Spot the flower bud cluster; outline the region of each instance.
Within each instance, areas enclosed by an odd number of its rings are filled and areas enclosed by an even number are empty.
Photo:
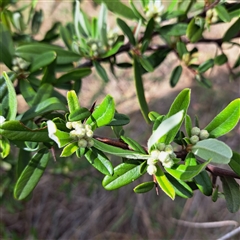
[[[17,73],[23,70],[27,70],[30,65],[30,63],[19,57],[17,57],[13,59],[12,62],[12,70]]]
[[[207,130],[203,129],[201,131],[201,129],[197,127],[193,127],[191,131],[191,136],[190,140],[192,144],[196,144],[199,140],[203,140],[208,138],[209,136],[209,134]]]
[[[161,2],[161,0],[157,1],[156,2],[152,0],[153,1],[150,1],[148,5],[145,9],[145,12],[147,20],[151,20],[149,19],[154,18],[154,20],[156,23],[160,23],[161,21],[161,17],[164,7]]]
[[[209,9],[206,13],[206,21],[208,24],[212,23],[216,23],[218,20],[218,15],[215,9]]]
[[[84,124],[80,121],[76,122],[68,122],[67,121],[66,126],[68,129],[72,129],[74,130],[70,131],[70,137],[75,140],[78,141],[78,146],[84,148],[88,147],[89,148],[93,146],[94,144],[92,137],[93,137],[93,132],[91,126],[87,124]]]
[[[91,50],[92,56],[96,57],[105,53],[106,52],[106,48],[102,43],[102,42],[96,39],[90,39],[87,44],[88,44]]]
[[[107,34],[107,38],[108,46],[111,47],[113,46],[116,41],[118,37],[117,30],[110,30]]]
[[[171,145],[166,145],[163,143],[158,143],[157,145],[157,149],[152,150],[150,154],[150,156],[147,161],[148,166],[147,168],[147,172],[151,175],[155,174],[157,171],[156,165],[159,160],[163,166],[169,168],[170,168],[173,166],[174,162],[174,160],[173,160],[176,156]]]

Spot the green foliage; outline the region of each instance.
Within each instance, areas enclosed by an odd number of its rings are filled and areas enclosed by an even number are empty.
[[[42,176],[50,158],[49,150],[55,151],[56,147],[61,148],[60,158],[68,159],[75,155],[79,158],[84,157],[86,161],[103,175],[102,186],[108,190],[113,190],[131,183],[147,173],[153,176],[153,180],[142,183],[134,188],[135,193],[144,193],[158,187],[174,201],[176,195],[185,198],[191,198],[196,189],[216,201],[220,191],[212,182],[209,173],[221,178],[224,195],[230,212],[238,212],[240,205],[240,192],[239,185],[235,179],[240,178],[240,153],[234,152],[225,142],[215,139],[231,132],[239,123],[240,115],[240,99],[233,100],[198,134],[193,134],[193,127],[199,127],[197,116],[195,125],[188,114],[191,98],[191,90],[187,88],[182,90],[173,101],[167,113],[161,113],[150,111],[145,95],[144,80],[148,73],[153,74],[170,53],[175,53],[179,61],[175,68],[169,70],[171,87],[179,86],[183,69],[189,69],[193,74],[193,78],[204,87],[212,88],[212,81],[206,76],[206,72],[216,66],[227,65],[232,76],[240,64],[239,57],[231,68],[227,54],[221,49],[224,42],[240,47],[233,38],[239,37],[239,19],[234,20],[239,14],[240,3],[227,4],[222,1],[213,4],[214,9],[209,9],[206,13],[204,4],[197,5],[196,11],[195,1],[181,2],[173,0],[166,11],[159,1],[143,0],[138,4],[131,0],[128,7],[123,1],[96,0],[95,3],[101,4],[98,17],[89,18],[78,0],[76,0],[72,21],[65,26],[60,22],[55,22],[40,41],[35,36],[41,27],[43,20],[43,11],[36,8],[36,0],[14,11],[9,8],[13,1],[1,1],[0,46],[1,50],[0,61],[9,69],[0,76],[0,167],[7,163],[11,148],[19,149],[16,168],[10,171],[17,180],[14,190],[14,197],[19,200],[28,199]],[[123,126],[130,122],[129,117],[118,112],[113,98],[109,93],[99,105],[83,106],[79,103],[82,79],[90,75],[93,67],[105,84],[111,80],[105,66],[109,66],[115,77],[115,68],[131,69],[134,77],[136,93],[142,115],[147,124],[152,125],[152,132],[145,148],[138,141],[124,135]],[[195,59],[199,52],[197,47],[190,49],[189,44],[207,43],[215,42],[219,50],[216,55],[196,64]],[[227,28],[222,39],[205,39],[205,33],[215,24],[233,21],[233,24]],[[17,113],[17,94],[21,94],[30,108],[21,114]],[[96,136],[95,129],[104,127],[111,129],[118,139],[113,139],[107,136]],[[115,15],[121,15],[115,20],[122,34],[108,26],[108,9]],[[214,163],[227,164],[233,169],[230,173],[213,165]],[[129,59],[118,63],[118,55],[124,52],[128,54]],[[111,162],[111,155],[121,157],[120,163]],[[66,47],[53,44],[55,40],[61,41]],[[67,90],[67,96],[62,94],[61,89]],[[181,129],[184,121],[185,131]],[[175,150],[171,144],[177,145]],[[161,44],[154,45],[158,40]],[[29,10],[28,15],[23,11]],[[35,153],[32,157],[31,152]]]

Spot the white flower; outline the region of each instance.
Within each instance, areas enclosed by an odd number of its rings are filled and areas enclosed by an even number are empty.
[[[6,117],[0,116],[0,124],[3,124],[6,119],[4,118]]]
[[[148,157],[147,164],[149,165],[153,165],[157,163],[158,159],[156,158],[150,157],[149,159]]]
[[[58,144],[59,149],[61,146],[59,139],[55,134],[57,132],[57,128],[54,122],[50,120],[48,122],[47,120],[48,135],[50,139],[51,139]]]
[[[159,157],[160,151],[156,149],[152,151],[151,150],[150,156],[151,154],[151,158],[158,159]]]
[[[154,165],[150,165],[147,167],[147,171],[149,175],[152,175],[156,173],[157,171],[157,167]]]
[[[161,18],[160,17],[164,8],[164,6],[162,4],[161,0],[153,1],[154,0],[150,1],[146,9],[146,15],[147,19],[151,19],[153,17],[155,18],[153,19],[159,23],[161,20]]]
[[[166,146],[164,151],[170,154],[170,156],[173,152],[173,147],[170,145],[168,145]]]
[[[66,126],[68,129],[72,129],[72,122],[68,122],[67,121]]]
[[[161,151],[159,155],[159,161],[163,163],[168,162],[171,158],[170,159],[170,154],[168,152],[162,151]]]
[[[169,168],[171,168],[174,164],[174,162],[170,157],[169,161],[165,162],[162,163],[163,166]]]

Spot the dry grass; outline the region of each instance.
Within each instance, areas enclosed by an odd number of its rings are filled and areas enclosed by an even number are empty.
[[[132,190],[138,183],[149,180],[151,176],[145,176],[140,180],[133,183],[128,186],[116,191],[108,192],[101,187],[102,175],[90,167],[85,159],[72,159],[73,163],[81,166],[70,172],[69,176],[54,175],[47,171],[36,188],[30,201],[22,204],[22,208],[11,213],[7,211],[6,206],[1,206],[1,221],[5,226],[5,232],[9,232],[9,239],[42,239],[46,240],[57,239],[61,240],[88,239],[99,240],[106,239],[127,240],[156,239],[192,239],[196,240],[205,239],[215,239],[232,230],[232,226],[217,228],[202,229],[186,227],[178,224],[174,219],[179,219],[191,222],[208,222],[228,220],[236,220],[240,225],[240,217],[239,213],[232,214],[227,211],[224,199],[219,199],[217,203],[213,203],[210,198],[196,192],[192,198],[187,200],[177,198],[174,202],[161,192],[158,197],[154,191],[141,195],[134,194]],[[197,114],[203,127],[229,102],[239,96],[239,79],[234,82],[229,82],[227,70],[225,66],[217,68],[209,74],[213,82],[213,89],[206,89],[197,85],[192,79],[190,72],[186,68],[180,82],[174,89],[170,88],[168,80],[172,69],[177,63],[175,56],[170,54],[162,66],[152,73],[144,76],[144,81],[147,99],[150,104],[150,109],[162,113],[166,113],[172,101],[181,89],[188,87],[192,89],[192,101],[189,112],[192,117]],[[100,99],[107,93],[113,95],[116,101],[118,111],[130,115],[131,123],[126,128],[126,135],[133,137],[144,144],[150,134],[150,127],[145,124],[138,109],[138,105],[135,93],[132,72],[127,70],[125,71],[117,71],[118,79],[111,78],[109,84],[103,86],[102,82],[95,73],[84,79],[80,100],[84,106],[89,106],[93,100]],[[55,20],[61,16],[61,20],[70,19],[69,1],[62,1],[60,5],[55,5],[53,16],[51,11],[54,1],[40,1],[38,7],[45,8],[47,15],[46,22],[41,31],[49,28],[49,21]],[[234,132],[228,134],[224,139],[234,150],[239,150],[239,128]],[[202,51],[202,57],[213,55],[216,49],[214,45],[200,46]],[[232,49],[230,55],[230,61],[234,61],[236,49]],[[50,162],[51,167],[58,167],[59,163]],[[120,159],[112,159],[114,164],[118,163]],[[96,13],[91,7],[91,14]]]

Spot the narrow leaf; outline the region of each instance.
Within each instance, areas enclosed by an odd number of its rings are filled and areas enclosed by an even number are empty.
[[[17,98],[15,90],[12,82],[9,78],[6,72],[3,72],[3,76],[5,80],[6,86],[7,84],[8,94],[8,110],[9,108],[8,114],[6,118],[8,120],[14,120],[16,116],[17,112]]]
[[[175,190],[172,185],[167,178],[161,168],[157,165],[156,164],[157,170],[157,171],[155,175],[155,177],[160,188],[173,200],[175,199]]]
[[[233,129],[237,124],[239,122],[240,116],[240,98],[238,98],[233,101],[223,110],[208,124],[205,128],[210,134],[212,137],[219,137],[227,133]]]
[[[239,185],[234,178],[228,177],[221,177],[222,185],[223,185],[223,189],[227,205],[228,210],[233,213],[237,212],[239,210],[240,206],[240,189]]]
[[[109,154],[115,155],[121,157],[132,159],[138,159],[142,160],[150,158],[149,157],[149,155],[134,151],[122,149],[122,148],[109,145],[99,141],[95,139],[93,139],[94,141],[94,147],[106,153],[111,153]]]
[[[240,19],[239,17],[226,32],[223,37],[223,41],[227,42],[229,41],[236,36],[239,31]]]
[[[229,163],[229,165],[234,172],[240,176],[240,154],[236,152],[233,151],[233,155]]]
[[[179,80],[181,76],[182,72],[182,66],[180,65],[176,67],[175,67],[173,71],[172,72],[170,79],[170,83],[171,87],[175,87]]]
[[[108,159],[104,153],[95,148],[91,148],[93,149],[88,149],[84,156],[89,162],[89,163],[99,171],[105,175],[112,176],[114,171],[111,163]]]
[[[63,151],[62,149],[61,157],[68,157],[72,155],[74,153],[79,149],[78,143],[76,142],[72,142],[74,143],[71,143],[64,147]]]
[[[141,74],[141,70],[140,65],[136,57],[134,57],[134,64],[133,62],[134,72],[135,86],[138,98],[138,103],[139,101],[141,111],[144,118],[147,123],[150,123],[148,116],[149,111],[147,102],[145,96],[143,82]]]
[[[50,156],[48,149],[41,149],[40,151],[33,156],[29,163],[20,176],[18,180],[14,189],[14,197],[19,200],[22,200],[26,198],[34,189],[38,183],[46,167],[49,160],[49,156]]]
[[[75,111],[80,108],[80,106],[78,98],[75,91],[71,90],[73,91],[68,91],[67,96],[67,100],[70,114],[71,113]]]
[[[68,117],[70,121],[81,121],[87,118],[91,115],[91,112],[87,109],[82,107],[82,108],[77,109],[73,111],[69,114],[69,117]]]
[[[184,113],[182,109],[181,111],[173,115],[162,122],[157,129],[153,132],[148,141],[148,149],[150,150],[153,145],[163,136],[165,135],[172,129],[182,121]]]
[[[219,4],[218,3],[215,8],[219,18],[223,21],[226,22],[230,22],[231,20],[231,18],[228,12],[224,6]]]
[[[133,34],[132,30],[130,28],[122,19],[118,18],[117,19],[117,23],[122,30],[125,35],[127,36],[131,44],[134,46],[136,45],[136,41]]]
[[[143,175],[140,173],[140,169],[141,165],[137,163],[136,164],[132,163],[123,163],[114,168],[114,174],[111,176],[105,176],[102,182],[103,187],[107,190],[114,190],[126,185],[134,181]]]
[[[152,182],[145,182],[140,184],[133,189],[135,193],[144,193],[149,191],[152,190],[155,184],[155,183],[151,181]]]
[[[101,65],[99,62],[95,61],[93,61],[93,64],[96,69],[96,70],[99,75],[106,83],[109,82],[109,81],[106,71]]]
[[[130,148],[138,152],[140,152],[144,154],[146,154],[145,150],[143,148],[139,143],[132,139],[128,137],[121,136],[121,139],[126,143],[127,143]]]
[[[113,98],[109,95],[107,95],[99,106],[93,111],[92,115],[88,118],[86,122],[87,124],[96,125],[96,127],[99,127],[104,126],[110,123],[114,116],[115,110],[115,104]]]

